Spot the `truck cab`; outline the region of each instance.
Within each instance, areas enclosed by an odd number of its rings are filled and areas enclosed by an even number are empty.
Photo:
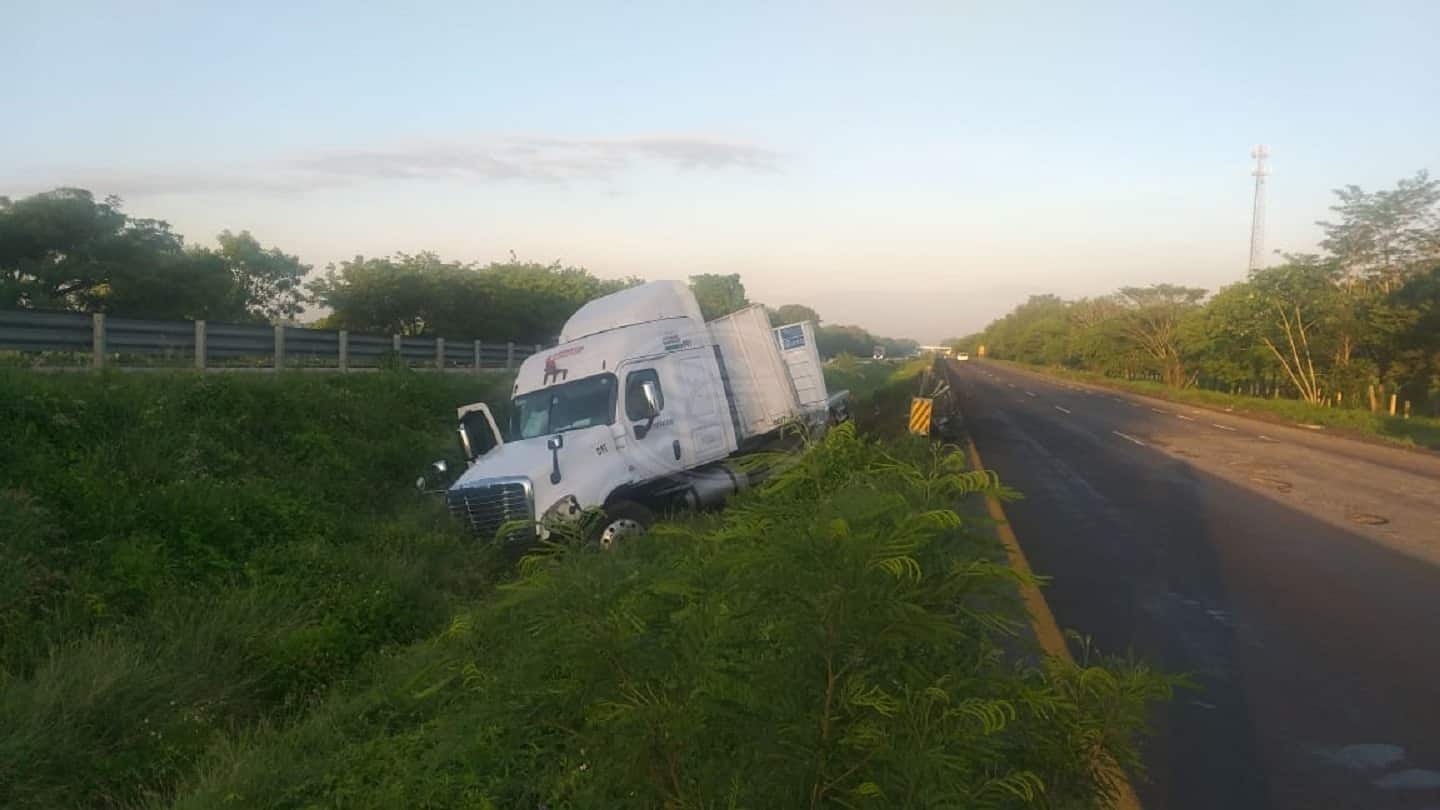
[[[566,323],[557,346],[526,358],[516,377],[505,431],[481,402],[459,408],[460,436],[468,467],[447,492],[448,507],[478,535],[518,541],[593,509],[624,517],[611,522],[631,531],[645,529],[655,512],[675,505],[701,506],[716,503],[745,486],[745,475],[723,462],[805,412],[797,379],[802,381],[809,404],[827,399],[817,357],[806,363],[805,350],[814,356],[813,331],[788,327],[786,351],[759,309],[705,323],[689,287],[680,282],[651,282],[587,303]],[[508,522],[515,531],[500,538],[497,532]]]

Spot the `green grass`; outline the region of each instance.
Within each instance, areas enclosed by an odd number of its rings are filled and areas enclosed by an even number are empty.
[[[0,566],[0,805],[11,807],[122,806],[169,793],[213,742],[231,728],[302,713],[369,655],[433,634],[452,617],[458,599],[480,592],[493,577],[487,556],[453,527],[437,503],[415,496],[409,485],[428,461],[445,451],[455,404],[506,391],[507,378],[412,374],[235,376],[177,373],[52,375],[0,370]]]
[[[862,440],[850,424],[834,431],[782,474],[719,513],[667,525],[608,554],[571,542],[555,543],[523,562],[521,576],[465,611],[439,636],[377,663],[363,682],[334,694],[308,718],[290,728],[237,735],[213,747],[201,771],[171,807],[527,808],[1094,807],[1111,788],[1096,763],[1106,757],[1134,766],[1134,740],[1150,703],[1167,697],[1170,683],[1133,662],[1040,663],[1026,647],[1014,573],[984,526],[949,509],[959,498],[997,490],[992,476],[964,471],[959,456],[914,439],[884,445]]]
[[[825,365],[826,386],[833,392],[843,389],[851,391],[854,419],[866,435],[881,435],[892,436],[904,432],[905,422],[909,399],[915,392],[915,387],[910,381],[928,369],[932,362],[924,357],[905,361],[876,361],[841,355]]]
[[[983,521],[951,511],[960,500],[997,490],[993,476],[965,471],[959,456],[909,437],[882,444],[843,427],[724,512],[672,522],[608,555],[569,540],[548,546],[515,570],[462,535],[436,503],[409,490],[418,469],[448,446],[455,404],[504,394],[505,379],[398,373],[343,376],[47,375],[8,370],[0,383],[0,499],[0,805],[8,808],[415,807],[1095,807],[1110,790],[1101,761],[1136,765],[1134,741],[1150,705],[1167,697],[1172,682],[1131,661],[1088,661],[1077,667],[1043,659],[1027,640],[1013,573]],[[901,421],[912,369],[883,368],[859,405],[881,422]]]
[[[1319,425],[1356,437],[1376,439],[1397,445],[1440,450],[1440,419],[1415,416],[1407,419],[1355,408],[1322,407],[1292,399],[1255,397],[1190,388],[1176,389],[1155,381],[1125,380],[1084,371],[995,360],[988,360],[1051,376],[1094,384],[1168,400],[1230,411],[1270,421]]]

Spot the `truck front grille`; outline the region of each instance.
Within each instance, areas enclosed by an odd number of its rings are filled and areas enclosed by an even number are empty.
[[[530,487],[526,481],[507,481],[452,490],[447,493],[447,505],[452,514],[466,523],[478,539],[511,541],[534,536],[533,526],[509,530],[504,538],[497,538],[497,532],[505,524],[512,521],[534,522],[534,512]]]

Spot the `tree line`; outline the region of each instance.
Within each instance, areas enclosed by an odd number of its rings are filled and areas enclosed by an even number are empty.
[[[810,306],[791,303],[774,308],[765,306],[772,325],[777,326],[808,320],[816,323],[816,342],[820,355],[825,358],[847,355],[869,358],[876,347],[883,348],[887,356],[905,356],[918,352],[919,344],[915,340],[875,335],[862,327],[854,325],[825,323],[818,312]],[[703,274],[690,277],[690,283],[706,321],[751,305],[740,274]]]
[[[277,247],[267,247],[247,231],[222,231],[214,246],[190,245],[163,220],[128,216],[117,196],[99,199],[85,189],[60,188],[16,200],[0,196],[0,308],[103,312],[126,317],[241,322],[292,322],[313,307],[326,313],[313,325],[359,332],[542,343],[554,340],[565,321],[585,302],[641,282],[638,278],[600,279],[581,267],[521,261],[512,254],[507,261],[484,264],[446,260],[431,252],[355,258],[328,265],[323,274]],[[916,344],[874,336],[857,326],[822,325],[816,338],[825,357],[845,353],[868,356],[876,344],[901,354]],[[703,274],[690,279],[707,319],[750,305],[739,275]],[[787,304],[768,311],[776,324],[821,317],[807,305]]]
[[[1387,190],[1369,192],[1352,185],[1335,191],[1334,218],[1317,222],[1324,234],[1318,254],[1283,254],[1283,263],[1251,271],[1246,279],[1208,295],[1206,290],[1169,284],[1124,288],[1110,295],[1067,301],[1053,295],[1036,295],[978,333],[956,341],[964,349],[984,347],[990,357],[1083,369],[1115,376],[1156,378],[1173,387],[1199,386],[1233,392],[1292,397],[1309,403],[1376,409],[1383,406],[1386,391],[1440,411],[1440,183],[1422,171]]]

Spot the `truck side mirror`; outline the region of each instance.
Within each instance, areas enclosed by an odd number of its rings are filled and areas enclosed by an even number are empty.
[[[640,388],[646,420],[644,424],[635,426],[635,434],[637,439],[644,439],[658,416],[661,408],[659,389],[651,379],[640,382]]]
[[[660,401],[660,396],[658,388],[654,382],[650,380],[644,380],[640,386],[645,408],[646,415],[651,421],[658,417],[661,408]]]
[[[558,451],[564,447],[564,434],[557,434],[547,439],[547,447],[552,453],[552,471],[550,477],[551,484],[559,484],[562,478],[558,460]]]

